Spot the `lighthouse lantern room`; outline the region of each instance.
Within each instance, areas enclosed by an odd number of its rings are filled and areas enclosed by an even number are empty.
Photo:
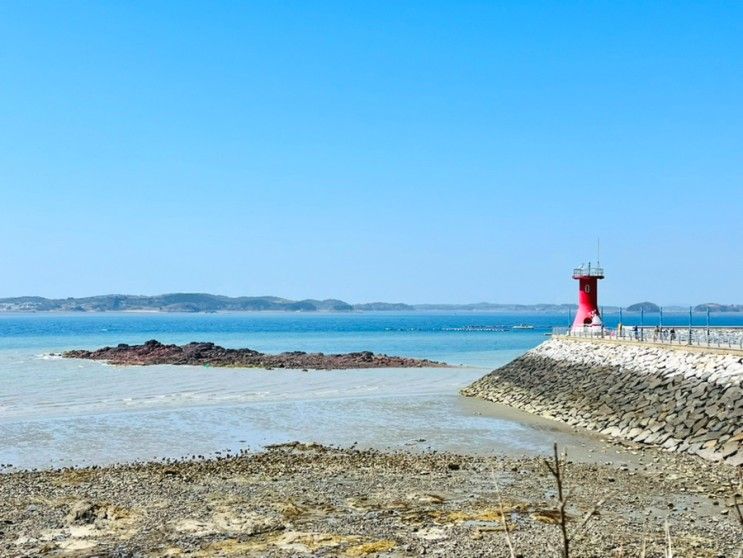
[[[578,307],[573,325],[573,330],[588,327],[599,327],[603,326],[598,305],[598,280],[604,278],[604,273],[603,268],[598,265],[592,267],[590,261],[587,266],[582,265],[573,270],[573,279],[579,280],[579,286]]]

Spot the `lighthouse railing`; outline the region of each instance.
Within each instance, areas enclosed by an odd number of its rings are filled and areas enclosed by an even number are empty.
[[[573,273],[573,278],[584,277],[604,277],[604,269],[601,267],[593,267],[589,266],[585,267],[574,268]]]

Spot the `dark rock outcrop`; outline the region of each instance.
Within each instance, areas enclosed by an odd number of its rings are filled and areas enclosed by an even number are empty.
[[[368,351],[339,354],[307,353],[300,351],[288,352],[272,355],[245,348],[237,349],[226,348],[207,342],[194,342],[181,346],[172,344],[166,345],[156,340],[151,340],[141,345],[120,344],[115,347],[105,347],[94,351],[84,350],[73,350],[63,353],[63,357],[106,361],[112,364],[123,365],[150,365],[163,364],[186,365],[203,365],[225,367],[312,369],[403,368],[420,367],[446,367],[445,363],[428,360],[376,354]]]

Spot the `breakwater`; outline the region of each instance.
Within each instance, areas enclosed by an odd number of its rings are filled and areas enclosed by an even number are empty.
[[[712,461],[721,461],[743,467],[743,353],[625,344],[602,340],[563,338],[551,339],[477,381],[462,391],[463,395],[483,398],[612,436],[625,438],[640,443],[658,445],[670,451],[687,452]]]

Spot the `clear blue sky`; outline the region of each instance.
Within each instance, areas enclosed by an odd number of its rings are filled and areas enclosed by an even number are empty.
[[[602,303],[625,304],[647,299],[660,303],[743,302],[743,3],[739,2],[53,2],[0,2],[0,263],[0,296],[31,294],[57,297],[110,293],[199,292],[417,302],[570,302],[576,297],[571,267],[593,258],[598,236],[608,277],[602,284]]]

